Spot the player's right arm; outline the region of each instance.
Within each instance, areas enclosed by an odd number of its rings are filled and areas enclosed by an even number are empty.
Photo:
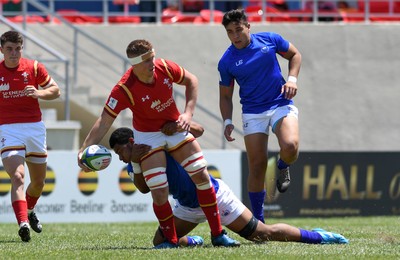
[[[232,87],[220,85],[220,100],[219,102],[221,115],[224,122],[224,127],[224,135],[227,141],[233,141],[236,139],[230,136],[234,128],[234,126],[231,122],[231,120],[230,123],[225,123],[232,119],[233,109],[233,104],[232,100],[234,88],[232,85]]]
[[[143,173],[136,173],[135,172],[133,181],[135,186],[137,187],[140,192],[145,194],[149,192],[150,192],[150,190],[146,183],[144,178]]]
[[[78,164],[83,170],[88,171],[93,171],[89,169],[86,166],[81,163],[81,159],[83,150],[90,145],[99,143],[111,127],[115,119],[115,118],[111,116],[103,110],[103,111],[99,118],[97,119],[89,133],[85,139],[78,153]]]

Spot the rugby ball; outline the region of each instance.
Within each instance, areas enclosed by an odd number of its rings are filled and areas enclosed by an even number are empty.
[[[110,151],[105,147],[101,145],[91,145],[84,149],[84,150],[82,154],[81,160],[84,165],[94,171],[99,171],[104,169],[108,167],[111,162],[112,156]]]

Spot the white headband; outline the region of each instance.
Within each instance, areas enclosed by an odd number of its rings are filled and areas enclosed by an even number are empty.
[[[149,59],[154,52],[154,49],[152,49],[147,52],[139,56],[133,58],[129,58],[129,59],[131,63],[131,65],[135,65],[140,63],[147,59]]]

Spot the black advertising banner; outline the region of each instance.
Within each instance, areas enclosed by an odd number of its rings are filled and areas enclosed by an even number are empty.
[[[264,204],[265,217],[328,217],[351,216],[394,215],[400,215],[400,159],[400,152],[301,152],[299,158],[295,164],[290,167],[291,185],[285,193],[279,193],[275,187],[276,177],[279,172],[276,166],[277,153],[269,152],[269,163],[266,175],[265,187],[267,191]],[[243,153],[242,160],[242,178],[243,187],[242,191],[244,204],[250,205],[246,186],[248,173],[246,153]]]

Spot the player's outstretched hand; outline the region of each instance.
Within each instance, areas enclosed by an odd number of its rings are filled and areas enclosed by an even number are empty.
[[[84,152],[80,151],[79,150],[77,159],[78,165],[84,172],[92,172],[93,170],[89,168],[82,163],[82,153]]]

